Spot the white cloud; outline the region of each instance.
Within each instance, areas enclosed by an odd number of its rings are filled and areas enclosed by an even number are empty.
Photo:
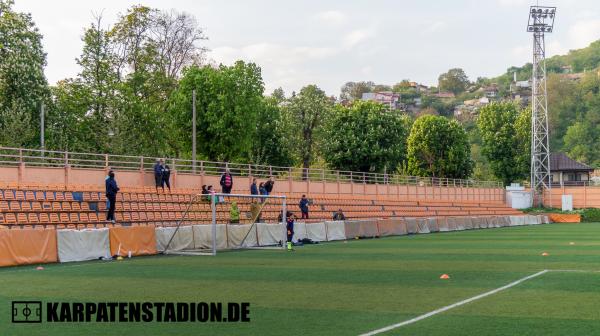
[[[569,30],[569,35],[571,43],[570,47],[573,49],[586,47],[592,42],[600,38],[600,20],[596,19],[597,20],[588,20],[580,21],[574,24]]]
[[[422,32],[425,34],[431,34],[436,33],[440,31],[446,27],[447,25],[445,21],[437,21],[427,24]]]
[[[369,29],[358,29],[346,34],[343,38],[343,43],[345,47],[351,48],[361,43],[369,38],[374,35],[373,31]]]
[[[347,21],[347,17],[343,12],[335,10],[330,10],[328,11],[323,11],[316,14],[314,16],[315,19],[325,24],[333,26],[339,26],[343,24]]]
[[[498,4],[502,6],[510,7],[514,7],[530,5],[532,2],[529,0],[497,0]]]

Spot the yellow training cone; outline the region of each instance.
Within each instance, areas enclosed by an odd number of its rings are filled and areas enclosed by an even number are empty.
[[[442,274],[440,277],[440,279],[450,279],[449,275],[447,274]]]
[[[543,251],[542,256],[548,256],[550,255],[546,252],[544,252]]]
[[[569,245],[575,245],[575,242],[570,242]]]

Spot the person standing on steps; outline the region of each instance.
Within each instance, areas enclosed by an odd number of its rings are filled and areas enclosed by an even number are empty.
[[[158,188],[161,187],[163,188],[163,193],[164,191],[163,180],[162,175],[164,167],[163,168],[163,163],[162,159],[157,159],[155,164],[153,167],[154,174],[155,180],[155,186],[157,194],[159,193]]]
[[[169,193],[171,192],[170,183],[170,168],[165,162],[163,166],[162,175],[162,181],[161,186],[164,193],[164,186],[166,185],[169,191]]]
[[[273,189],[275,183],[272,176],[270,176],[267,182],[264,183],[264,187],[267,192],[267,195],[270,195]]]
[[[226,194],[230,194],[233,186],[233,178],[231,174],[229,169],[225,169],[227,170],[222,174],[220,181],[220,184],[222,188],[222,193]]]
[[[109,178],[106,183],[106,196],[110,203],[110,205],[107,214],[107,221],[112,221],[110,222],[115,223],[115,215],[114,215],[116,207],[116,197],[119,190],[120,190],[114,177],[115,175],[113,171],[109,171]]]
[[[301,218],[304,219],[308,219],[309,217],[309,201],[306,197],[306,195],[302,195],[302,197],[299,203],[299,207],[301,212]]]

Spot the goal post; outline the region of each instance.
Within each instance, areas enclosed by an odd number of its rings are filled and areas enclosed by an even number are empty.
[[[284,249],[287,238],[286,218],[288,213],[287,208],[287,197],[279,195],[253,195],[216,193],[194,195],[186,207],[181,217],[173,227],[156,230],[162,237],[157,237],[157,241],[163,241],[162,254],[216,255],[218,251],[244,249],[266,248],[271,249]]]

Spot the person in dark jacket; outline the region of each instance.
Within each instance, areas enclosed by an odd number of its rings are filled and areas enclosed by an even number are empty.
[[[208,201],[209,199],[209,192],[206,185],[202,185],[201,195],[202,193],[201,199],[205,201]]]
[[[221,175],[220,184],[222,188],[222,193],[228,194],[232,192],[231,191],[233,186],[233,177],[231,174],[229,169],[228,169]]]
[[[170,167],[165,163],[163,167],[162,176],[162,181],[161,186],[164,193],[164,186],[166,185],[169,191],[169,193],[171,192],[170,185]]]
[[[115,217],[114,215],[116,207],[116,197],[119,190],[120,190],[118,186],[114,177],[115,176],[113,171],[109,171],[109,178],[106,182],[106,196],[110,203],[110,206],[107,213],[107,221],[111,221],[115,224]]]
[[[274,185],[275,181],[274,183],[273,177],[269,177],[269,179],[264,185],[266,192],[267,190],[267,195],[270,195],[273,189]]]
[[[294,215],[290,212],[288,212],[287,215],[286,223],[287,235],[287,248],[288,252],[293,250],[292,245],[292,241],[294,233]]]
[[[259,193],[259,191],[256,182],[257,184],[257,182],[256,178],[253,178],[252,183],[250,187],[250,191],[251,195],[258,195]]]
[[[346,218],[341,208],[333,215],[333,220],[337,221],[346,220]]]
[[[260,183],[259,186],[259,192],[261,196],[268,196],[268,193],[265,187],[264,183]],[[266,202],[267,199],[266,198],[262,198],[262,201],[263,203]]]
[[[301,212],[301,218],[303,219],[307,219],[309,218],[308,213],[309,215],[309,202],[305,195],[302,195],[302,197],[299,203],[299,207]]]
[[[159,189],[157,188],[162,187],[164,192],[163,180],[162,176],[164,167],[163,168],[163,163],[162,159],[157,159],[155,164],[153,167],[154,174],[155,180],[155,186],[157,194]]]

